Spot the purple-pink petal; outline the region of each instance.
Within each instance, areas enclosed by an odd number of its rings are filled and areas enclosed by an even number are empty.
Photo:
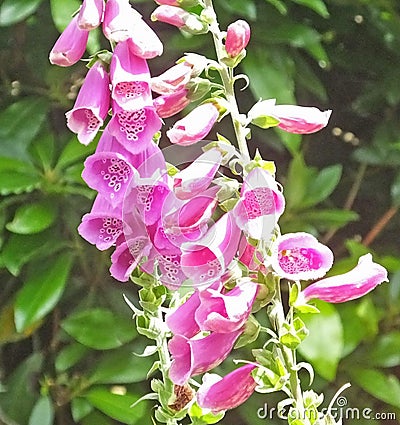
[[[188,93],[188,89],[182,89],[174,93],[165,95],[158,96],[155,100],[154,98],[153,104],[156,110],[158,115],[162,118],[167,118],[172,116],[182,111],[186,106],[190,104],[190,99],[187,97]]]
[[[246,47],[250,39],[250,26],[246,21],[242,20],[237,20],[228,26],[227,30],[227,34],[225,43],[225,47],[227,52],[230,57],[234,57],[241,53]]]
[[[157,56],[160,56],[163,52],[163,45],[157,34],[149,26],[144,20],[140,19],[135,19],[132,23],[130,30],[130,37],[128,40],[128,44],[130,49],[133,54],[141,58],[146,59],[151,59]]]
[[[103,16],[104,10],[104,0],[84,0],[78,15],[78,25],[80,29],[88,31],[97,28],[101,24]]]
[[[195,313],[200,304],[199,292],[195,291],[186,301],[173,311],[167,314],[166,319],[166,323],[171,332],[176,335],[181,335],[187,338],[190,338],[196,335],[200,330],[199,326],[195,319]]]

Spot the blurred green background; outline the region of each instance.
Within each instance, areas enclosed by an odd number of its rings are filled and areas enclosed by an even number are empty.
[[[345,394],[348,407],[360,409],[360,418],[345,418],[345,424],[396,424],[400,418],[400,220],[398,212],[400,204],[400,1],[394,0],[214,0],[222,28],[239,17],[250,21],[253,35],[240,71],[250,76],[250,89],[239,94],[243,113],[259,98],[276,98],[279,104],[297,104],[334,110],[328,128],[307,137],[254,129],[250,149],[259,148],[265,159],[275,160],[288,206],[281,220],[282,232],[306,230],[315,234],[335,251],[336,262],[332,273],[345,272],[355,265],[359,256],[369,251],[390,271],[390,284],[384,284],[363,299],[336,306],[319,304],[323,314],[305,318],[312,334],[300,348],[301,357],[312,363],[318,375],[312,387],[327,394],[325,405],[340,386],[350,381],[352,386]],[[130,310],[121,297],[123,292],[135,302],[137,290],[132,283],[120,284],[109,277],[109,252],[102,253],[79,237],[76,230],[82,215],[89,211],[94,194],[80,178],[85,157],[93,153],[96,143],[84,148],[66,128],[64,113],[71,108],[86,71],[83,62],[65,70],[48,64],[48,54],[54,42],[80,4],[78,0],[3,0],[0,6],[0,378],[0,424],[15,425],[81,424],[85,425],[126,424],[150,425],[151,402],[145,402],[132,409],[128,406],[150,389],[145,374],[155,359],[138,357],[148,342],[135,332]],[[209,35],[185,38],[178,30],[157,22],[152,24],[165,44],[165,54],[149,63],[152,73],[157,76],[187,51],[211,55]],[[223,424],[237,425],[284,424],[278,417],[260,419],[256,412],[266,404],[272,408],[283,396],[255,394],[247,403],[224,417]],[[98,31],[89,38],[88,55],[107,45]],[[130,2],[147,18],[156,5],[151,0]],[[227,119],[217,131],[230,138],[232,132]],[[223,373],[234,366],[229,358],[217,371]],[[361,417],[363,408],[371,409],[371,418]],[[249,358],[248,347],[234,356]],[[373,417],[381,412],[382,421]]]

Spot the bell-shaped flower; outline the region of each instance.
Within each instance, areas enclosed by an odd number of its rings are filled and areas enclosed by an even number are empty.
[[[68,128],[77,134],[78,139],[82,144],[87,145],[93,140],[107,115],[110,105],[109,77],[101,62],[97,62],[89,70],[75,102],[73,109],[66,113],[67,123]]]
[[[182,119],[176,122],[172,128],[166,132],[167,136],[171,142],[183,146],[191,145],[201,140],[206,137],[219,117],[219,112],[216,106],[210,102],[198,106]]]
[[[112,98],[116,101],[119,106],[125,110],[130,111],[136,110],[152,104],[150,85],[150,75],[147,63],[144,59],[138,57],[132,54],[129,48],[127,40],[118,43],[113,53],[110,66],[110,76],[112,87]]]
[[[207,23],[202,21],[198,15],[189,12],[179,7],[167,5],[159,5],[154,11],[151,16],[152,21],[158,21],[166,23],[174,26],[180,29],[184,30],[193,34],[201,34],[207,32]]]
[[[105,250],[116,244],[117,240],[123,233],[122,211],[118,208],[113,208],[105,199],[98,195],[95,200],[90,213],[84,215],[78,229],[79,234],[90,243],[95,245],[100,250]]]
[[[173,255],[159,255],[157,259],[158,266],[161,274],[160,279],[161,283],[168,288],[172,290],[176,290],[180,288],[183,282],[187,279],[181,268],[180,263],[181,258],[180,254],[175,254]]]
[[[147,149],[152,142],[152,138],[156,132],[160,130],[162,123],[153,106],[148,106],[132,111],[127,111],[120,107],[115,102],[113,105],[113,115],[108,125],[108,130],[118,141],[125,149],[134,154],[137,154]]]
[[[262,253],[256,248],[258,247],[249,243],[246,237],[243,236],[239,244],[238,255],[238,260],[247,267],[248,270],[253,271],[261,270],[264,266],[264,259]]]
[[[185,107],[189,105],[191,101],[188,97],[188,89],[183,89],[171,94],[158,96],[153,102],[155,108],[159,117],[163,118],[167,118],[172,116],[182,111]]]
[[[223,157],[220,151],[216,148],[212,148],[199,156],[194,162],[184,169],[173,176],[173,186],[176,196],[180,199],[189,199],[198,195],[205,191],[209,186],[214,178],[216,173],[218,170],[222,161]]]
[[[151,82],[151,90],[159,94],[172,94],[180,90],[185,88],[186,84],[190,81],[193,65],[186,61],[178,63],[160,75],[156,77],[152,77]]]
[[[250,26],[246,21],[242,20],[237,20],[228,26],[227,31],[225,46],[227,52],[230,57],[234,57],[240,54],[246,47],[250,39]]]
[[[241,329],[231,333],[212,333],[205,337],[189,339],[180,335],[175,335],[169,342],[169,350],[173,359],[169,372],[169,376],[173,383],[179,385],[184,385],[191,377],[208,371],[222,363],[230,353],[236,340],[242,332]]]
[[[275,180],[269,172],[259,167],[256,167],[248,173],[243,182],[240,199],[233,210],[233,214],[239,227],[249,236],[254,239],[269,241],[272,233],[280,216],[284,212],[285,202],[284,197]]]
[[[80,9],[77,22],[80,29],[88,31],[97,28],[101,24],[103,16],[104,10],[104,0],[84,0]]]
[[[105,7],[103,24],[102,27],[105,37],[115,44],[126,40],[131,37],[131,27],[137,21],[141,19],[141,15],[136,10],[132,8],[128,0],[107,0]]]
[[[274,270],[280,277],[295,281],[317,279],[323,277],[332,266],[334,257],[332,251],[326,246],[320,243],[315,237],[310,234],[302,232],[292,233],[283,235],[277,238],[273,248],[273,254],[271,260],[271,264]]]
[[[79,28],[77,21],[79,16],[75,16],[70,22],[63,32],[59,37],[50,52],[49,59],[52,64],[65,67],[70,66],[78,62],[82,57],[86,49],[89,32]]]
[[[363,296],[371,291],[378,285],[388,280],[387,275],[387,270],[382,266],[372,261],[372,254],[367,254],[359,258],[358,264],[353,269],[348,272],[343,274],[322,279],[308,286],[301,292],[297,303],[315,298],[331,303],[339,303],[349,301]]]
[[[203,382],[197,392],[197,402],[200,407],[204,409],[209,409],[214,413],[235,408],[246,401],[253,393],[257,385],[252,376],[252,372],[257,366],[250,364],[246,364],[231,372],[222,378],[215,374],[206,374],[203,378]]]
[[[233,218],[230,213],[226,213],[212,226],[202,238],[194,242],[184,243],[181,247],[182,252],[181,263],[182,269],[186,276],[192,280],[194,285],[201,286],[216,280],[222,275],[236,254],[241,233]]]
[[[163,45],[157,34],[153,30],[143,19],[137,19],[132,22],[130,30],[130,36],[128,40],[128,44],[130,49],[133,54],[141,58],[146,59],[151,59],[157,56],[160,56],[163,52]]]
[[[200,304],[199,291],[196,290],[185,302],[171,312],[167,314],[165,320],[168,327],[171,332],[175,335],[180,335],[185,337],[190,338],[196,335],[200,330],[199,326],[195,319],[195,313]]]
[[[250,279],[246,278],[238,281],[237,285],[234,288],[227,292],[211,288],[207,288],[199,293],[200,300],[200,304],[195,313],[195,318],[201,330],[222,333],[232,332],[242,328],[251,312],[252,306],[258,291],[258,284]]]

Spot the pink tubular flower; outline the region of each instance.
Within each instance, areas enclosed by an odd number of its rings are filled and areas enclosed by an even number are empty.
[[[221,333],[227,333],[235,331],[242,327],[251,313],[251,309],[258,290],[258,284],[249,279],[240,281],[232,290],[222,294],[221,291],[212,288],[208,288],[200,293],[200,304],[195,313],[195,317],[196,321],[199,325],[201,330],[206,331],[211,331]]]
[[[215,413],[226,410],[235,408],[246,401],[253,393],[257,384],[250,373],[257,367],[251,364],[245,364],[222,378],[215,374],[206,374],[203,379],[203,383],[198,390],[197,395],[197,402],[201,408],[210,409]]]
[[[97,28],[101,24],[103,16],[104,8],[104,0],[84,0],[79,13],[77,22],[80,29],[88,31]]]
[[[86,49],[89,32],[79,28],[77,22],[79,16],[75,16],[71,21],[55,43],[49,55],[49,59],[52,64],[65,67],[70,66],[78,62],[82,57]]]
[[[183,89],[174,93],[166,95],[162,95],[153,100],[153,104],[160,118],[167,118],[172,116],[182,111],[186,106],[190,104],[190,100],[187,96],[189,90]]]
[[[367,254],[359,258],[357,266],[350,271],[341,275],[334,276],[323,279],[310,285],[303,290],[300,295],[300,299],[306,301],[315,298],[331,303],[339,303],[349,301],[363,296],[374,289],[375,287],[383,282],[388,281],[386,269],[382,266],[373,262],[371,254]]]
[[[233,211],[238,226],[249,236],[254,239],[269,241],[278,219],[284,210],[285,202],[283,195],[278,186],[277,183],[270,173],[259,167],[252,169],[245,178],[242,186],[240,199]]]
[[[318,242],[316,238],[310,234],[302,232],[285,234],[281,236],[276,240],[272,258],[272,266],[277,274],[281,277],[291,280],[308,280],[322,278],[331,267],[333,263],[333,253],[328,247]]]
[[[199,326],[195,319],[195,312],[200,304],[199,292],[195,291],[186,301],[173,311],[166,316],[166,323],[171,332],[176,335],[181,335],[187,338],[190,338],[196,335],[200,330]]]
[[[154,32],[144,20],[140,19],[135,19],[132,23],[130,30],[130,38],[127,40],[131,51],[133,54],[144,59],[150,59],[159,56],[163,53],[163,45],[156,33]]]
[[[82,144],[87,145],[93,140],[107,115],[110,104],[109,79],[108,75],[101,63],[97,61],[88,72],[75,102],[74,108],[66,113],[67,125],[70,130],[77,134],[78,139]]]
[[[319,131],[327,125],[332,111],[331,110],[321,111],[317,108],[313,107],[305,107],[293,105],[275,105],[272,109],[272,115],[280,120],[278,127],[290,133],[305,134],[313,133]]]
[[[171,94],[185,88],[186,84],[190,81],[193,65],[185,61],[177,64],[170,68],[162,74],[156,77],[152,77],[151,82],[151,90],[159,94]]]
[[[119,106],[125,110],[130,111],[139,109],[145,106],[149,106],[152,102],[150,88],[150,73],[146,61],[132,54],[129,48],[128,41],[118,42],[113,54],[110,66],[110,76],[112,87],[112,98],[117,102]]]
[[[119,208],[114,209],[105,199],[98,195],[95,200],[90,213],[84,215],[78,229],[79,234],[90,243],[95,245],[100,250],[105,250],[116,244],[117,240],[123,233],[122,213]]]
[[[213,333],[201,339],[189,339],[180,335],[175,335],[169,342],[169,349],[173,359],[169,372],[170,379],[177,385],[183,385],[188,381],[190,377],[209,371],[221,363],[229,354],[232,349],[234,344],[242,330],[238,330],[234,332],[221,334]]]
[[[192,279],[195,285],[204,285],[219,278],[223,273],[232,260],[236,253],[241,233],[230,213],[226,213],[214,224],[202,238],[192,243],[184,243],[181,248],[182,252],[181,265],[183,271],[188,278]]]
[[[154,21],[158,21],[166,23],[187,31],[195,33],[201,33],[206,32],[206,25],[200,19],[198,15],[189,12],[179,7],[167,5],[161,5],[155,9],[150,18]]]
[[[246,21],[242,20],[238,20],[228,26],[227,30],[227,34],[225,43],[225,47],[227,52],[230,57],[234,57],[240,54],[246,47],[250,39],[250,26]]]
[[[172,128],[166,132],[167,136],[171,142],[183,146],[189,146],[201,140],[206,137],[217,120],[219,116],[219,112],[216,106],[212,103],[206,103],[198,106],[182,119],[176,122]]]

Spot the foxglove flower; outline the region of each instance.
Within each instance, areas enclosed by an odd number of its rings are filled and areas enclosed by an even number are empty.
[[[120,107],[127,111],[131,111],[139,109],[152,104],[150,88],[150,75],[147,63],[144,59],[138,57],[132,54],[129,48],[128,41],[118,42],[113,54],[110,66],[110,75],[112,87],[112,97]]]
[[[182,111],[185,107],[189,105],[191,101],[187,96],[188,94],[188,89],[183,89],[171,94],[158,96],[153,102],[155,108],[159,117],[163,118],[167,118],[172,116]]]
[[[275,180],[270,173],[259,167],[252,169],[245,178],[242,186],[240,199],[233,211],[238,226],[249,236],[254,239],[269,241],[278,219],[284,210],[285,202],[284,198]]]
[[[90,243],[95,245],[100,250],[105,250],[116,244],[117,240],[123,233],[122,211],[118,208],[113,208],[105,199],[98,195],[95,200],[90,213],[84,215],[78,229],[79,234]]]
[[[156,132],[160,130],[162,123],[155,110],[152,106],[148,106],[132,111],[126,111],[114,103],[113,108],[113,116],[108,125],[108,130],[118,141],[125,149],[134,154],[137,154],[147,149],[152,142],[152,138]]]
[[[167,5],[161,5],[155,9],[150,18],[154,21],[158,21],[166,23],[195,34],[199,34],[207,32],[207,24],[200,19],[198,15],[188,12],[185,10],[178,7]]]
[[[109,78],[106,71],[100,62],[96,62],[89,70],[82,86],[79,92],[73,109],[66,113],[67,123],[68,128],[77,134],[78,139],[82,144],[87,145],[91,142],[96,135],[100,127],[102,126],[109,109],[110,103]]]
[[[227,30],[227,34],[225,43],[225,47],[227,52],[230,57],[234,57],[240,54],[246,47],[250,39],[250,26],[246,21],[242,20],[238,20],[228,26]]]
[[[302,280],[318,279],[325,275],[331,267],[333,263],[333,253],[328,247],[320,243],[315,237],[310,234],[302,232],[291,233],[280,236],[275,243],[271,262],[274,270],[279,276],[293,281]]]
[[[86,49],[89,32],[79,28],[77,21],[79,16],[75,16],[57,40],[52,49],[49,56],[49,59],[52,64],[65,67],[70,66],[78,62],[82,57]]]
[[[323,279],[312,284],[305,288],[301,293],[298,302],[301,300],[307,301],[314,298],[317,298],[330,303],[339,303],[349,301],[363,296],[373,290],[375,287],[383,282],[388,281],[386,269],[382,266],[373,262],[371,254],[367,254],[359,258],[357,266],[350,271],[341,275],[334,276]]]
[[[192,72],[193,65],[185,61],[177,64],[170,68],[162,74],[156,77],[152,77],[151,82],[151,90],[159,94],[172,94],[180,90],[184,89],[186,85],[190,80]]]
[[[197,392],[197,402],[201,408],[208,409],[215,413],[226,410],[235,408],[246,401],[253,393],[257,385],[251,373],[257,366],[251,364],[247,364],[222,377],[215,374],[206,374],[203,378],[203,382]]]
[[[104,0],[84,0],[80,9],[77,22],[80,29],[88,31],[97,28],[101,24],[103,16],[104,10]]]
[[[251,308],[257,294],[258,284],[250,279],[240,281],[232,290],[225,293],[212,288],[208,288],[200,292],[200,304],[195,313],[195,318],[202,331],[211,331],[221,333],[227,333],[235,331],[242,327],[251,313]]]
[[[163,52],[163,45],[156,33],[154,32],[144,20],[140,19],[135,19],[132,23],[130,30],[130,36],[127,41],[130,49],[133,54],[141,58],[146,59],[151,59],[157,56],[160,56]]]
[[[206,103],[197,107],[181,120],[177,121],[171,129],[166,132],[167,136],[171,142],[183,146],[191,145],[201,140],[206,137],[219,117],[219,112],[216,106],[212,103]]]
[[[180,385],[184,385],[191,377],[208,371],[220,364],[226,359],[232,349],[235,342],[243,330],[238,330],[234,332],[221,334],[213,333],[201,339],[189,339],[180,335],[175,335],[169,342],[169,350],[173,359],[169,372],[170,378],[174,384]]]
[[[182,270],[188,278],[192,279],[195,285],[203,285],[216,280],[223,274],[237,252],[238,245],[241,233],[230,213],[226,213],[209,229],[205,236],[193,243],[185,243],[181,246],[182,254],[181,262]]]
[[[248,270],[255,271],[262,269],[264,266],[264,259],[261,253],[257,248],[257,247],[253,245],[248,242],[246,237],[242,237],[239,245],[238,256],[238,260],[248,268]]]
[[[195,291],[186,301],[173,311],[166,315],[166,323],[171,332],[175,335],[180,335],[185,337],[190,338],[196,335],[200,330],[199,326],[195,319],[195,312],[200,304],[199,292]]]

